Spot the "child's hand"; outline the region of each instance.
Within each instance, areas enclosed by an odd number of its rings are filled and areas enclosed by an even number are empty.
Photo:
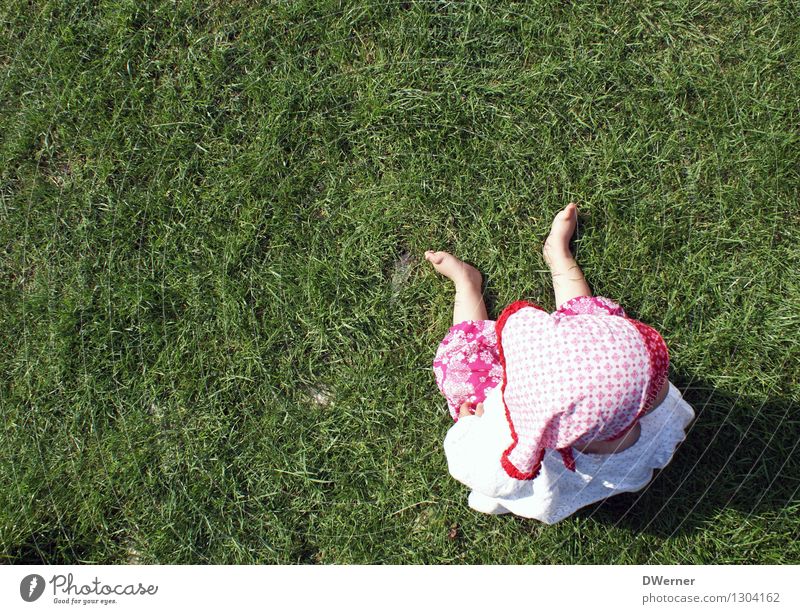
[[[464,402],[461,406],[459,410],[459,418],[471,415],[482,416],[484,411],[483,403],[478,403],[473,412],[472,408],[473,404],[470,402]]]

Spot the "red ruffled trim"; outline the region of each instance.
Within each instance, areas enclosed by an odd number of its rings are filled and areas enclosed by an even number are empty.
[[[546,311],[536,304],[526,301],[517,301],[505,308],[495,324],[498,347],[499,360],[503,369],[503,377],[501,393],[505,415],[511,431],[512,443],[503,453],[501,459],[501,464],[508,475],[513,478],[520,480],[526,480],[536,478],[541,468],[541,463],[544,457],[545,449],[541,450],[540,454],[531,471],[527,474],[521,471],[511,463],[508,457],[513,450],[518,444],[518,436],[511,418],[509,409],[505,400],[505,392],[507,385],[507,375],[506,364],[502,342],[502,331],[509,317],[521,309],[531,307],[542,311]]]
[[[572,451],[572,447],[559,448],[558,451],[561,454],[563,463],[567,469],[574,472],[576,469],[574,456]]]

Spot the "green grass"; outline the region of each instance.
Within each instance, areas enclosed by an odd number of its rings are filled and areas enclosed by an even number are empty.
[[[800,323],[800,155],[800,14],[794,2],[463,2],[187,1],[11,2],[0,8],[0,476],[0,559],[6,562],[101,563],[800,563],[799,477]],[[436,346],[450,323],[452,290],[420,257],[426,248],[448,249],[482,269],[491,313],[522,297],[555,307],[540,248],[553,214],[572,198],[582,203],[576,254],[595,293],[615,298],[633,315],[662,331],[671,352],[670,376],[699,414],[674,460],[644,492],[611,498],[551,527],[520,518],[483,516],[466,507],[467,490],[448,476],[441,443],[450,422],[429,368]]]

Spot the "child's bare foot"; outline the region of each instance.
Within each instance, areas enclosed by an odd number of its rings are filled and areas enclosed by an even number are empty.
[[[453,281],[455,286],[455,295],[453,311],[453,324],[457,326],[460,322],[487,320],[488,316],[482,294],[482,276],[478,270],[446,252],[427,250],[424,257],[431,263],[435,270]]]
[[[552,268],[553,263],[559,260],[571,258],[572,256],[569,246],[569,242],[575,230],[577,223],[577,207],[576,203],[569,203],[565,208],[556,215],[553,221],[550,233],[543,246],[543,256],[548,265]]]
[[[452,280],[457,287],[467,285],[476,287],[480,289],[482,282],[482,276],[478,270],[458,259],[449,253],[441,251],[436,252],[429,250],[425,252],[425,259],[429,261],[437,272]]]

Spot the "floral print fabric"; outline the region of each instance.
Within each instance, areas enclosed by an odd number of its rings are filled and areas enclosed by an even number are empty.
[[[488,392],[502,382],[502,369],[497,351],[497,340],[495,330],[495,322],[491,320],[474,321],[470,320],[452,326],[438,347],[433,364],[433,369],[439,389],[446,398],[450,413],[454,421],[458,420],[459,409],[464,402],[478,403],[483,402]]]

